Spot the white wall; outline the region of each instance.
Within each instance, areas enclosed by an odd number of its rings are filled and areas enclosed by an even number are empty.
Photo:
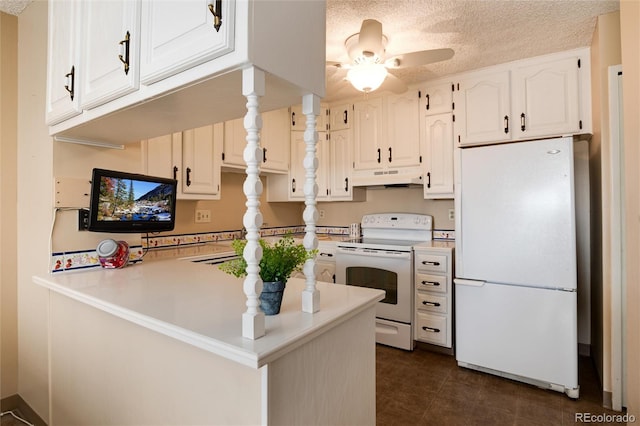
[[[34,1],[22,12],[18,20],[18,175],[17,183],[18,193],[18,218],[17,222],[18,238],[18,306],[19,394],[44,420],[48,421],[48,359],[47,336],[48,299],[46,290],[32,282],[31,277],[36,274],[47,274],[50,255],[49,238],[53,201],[52,157],[53,153],[53,144],[44,121],[45,105],[47,31],[47,1]]]

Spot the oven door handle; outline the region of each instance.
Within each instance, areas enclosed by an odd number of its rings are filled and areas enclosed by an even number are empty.
[[[409,252],[389,250],[368,249],[360,248],[349,248],[337,247],[336,252],[340,257],[345,256],[372,257],[381,257],[399,259],[410,259],[413,253]]]

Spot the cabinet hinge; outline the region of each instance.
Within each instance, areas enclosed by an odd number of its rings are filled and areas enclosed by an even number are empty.
[[[582,129],[583,127],[582,120],[579,120],[579,129],[583,130]]]

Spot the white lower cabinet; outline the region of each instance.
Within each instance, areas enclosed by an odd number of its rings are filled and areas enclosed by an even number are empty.
[[[414,340],[453,349],[453,288],[452,284],[453,274],[453,247],[432,247],[428,248],[415,248],[415,325]]]
[[[206,126],[142,141],[141,146],[143,166],[143,172],[148,175],[172,178],[178,180],[178,199],[205,200],[215,200],[220,199],[220,182],[221,176],[219,156],[220,156],[223,133],[223,127],[221,123],[214,125]]]
[[[335,256],[336,246],[335,242],[321,241],[318,246],[318,253],[316,259],[316,271],[315,276],[317,281],[335,283]],[[292,274],[292,277],[301,278],[305,278],[304,272],[300,271],[297,271]]]

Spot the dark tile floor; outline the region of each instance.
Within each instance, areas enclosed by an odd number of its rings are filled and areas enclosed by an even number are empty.
[[[600,390],[597,377],[590,358],[581,357],[579,363],[580,398],[572,401],[564,394],[459,367],[453,356],[431,352],[419,346],[413,353],[377,344],[377,425],[433,425],[437,426],[464,425],[567,425],[576,424],[576,413],[589,413],[593,416],[600,414],[622,414],[602,408]],[[617,424],[621,423],[591,423],[596,424]]]

